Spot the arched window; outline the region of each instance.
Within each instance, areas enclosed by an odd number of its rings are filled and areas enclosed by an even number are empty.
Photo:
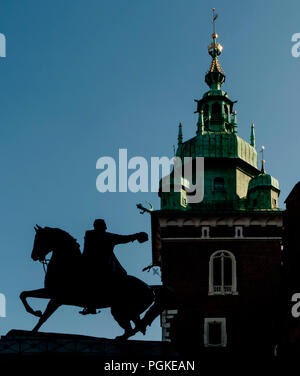
[[[208,128],[209,114],[209,105],[207,104],[205,104],[203,108],[203,113],[204,123],[204,127],[207,131]]]
[[[224,107],[224,112],[226,121],[229,121],[229,114],[228,105],[225,104]]]
[[[203,111],[204,121],[207,121],[209,116],[209,105],[207,104],[205,104],[203,108]]]
[[[224,178],[218,177],[217,176],[214,180],[214,190],[217,191],[224,191],[225,187],[224,189]]]
[[[228,251],[223,250],[221,251],[217,251],[212,254],[209,263],[209,295],[214,295],[218,294],[220,295],[233,294],[237,294],[237,289],[236,266],[236,261],[234,255]]]
[[[218,118],[221,116],[222,110],[220,103],[216,102],[212,104],[212,115],[213,117]]]

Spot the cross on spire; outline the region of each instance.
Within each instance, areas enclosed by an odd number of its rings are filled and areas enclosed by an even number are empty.
[[[213,25],[213,39],[217,38],[216,30],[215,25],[216,19],[218,18],[218,14],[215,13],[215,8],[212,9],[213,13],[212,23]]]
[[[221,44],[217,42],[218,35],[216,34],[215,23],[218,16],[215,12],[215,7],[211,10],[213,11],[212,20],[213,28],[212,41],[208,47],[208,52],[212,59],[211,65],[207,74],[206,73],[205,81],[211,89],[216,90],[220,90],[221,86],[225,80],[225,74],[222,70],[217,57],[221,54],[223,48]]]

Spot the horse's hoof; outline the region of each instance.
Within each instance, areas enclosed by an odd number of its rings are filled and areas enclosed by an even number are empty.
[[[146,334],[147,326],[146,324],[140,323],[141,324],[137,324],[135,328],[135,333],[140,332],[144,335]]]
[[[42,315],[42,313],[39,309],[38,311],[34,311],[33,314],[33,315],[37,317],[41,317]]]

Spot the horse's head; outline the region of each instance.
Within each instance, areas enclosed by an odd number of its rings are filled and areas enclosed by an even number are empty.
[[[43,228],[38,225],[37,224],[34,228],[36,232],[31,258],[35,261],[40,260],[38,261],[43,261],[48,253],[51,251],[49,232],[47,227]]]
[[[34,261],[43,261],[49,252],[53,252],[53,253],[57,252],[57,256],[64,258],[64,257],[81,256],[80,247],[76,240],[69,234],[65,231],[58,228],[54,228],[46,227],[43,228],[38,225],[37,224],[34,228],[36,232],[33,248],[31,256]]]

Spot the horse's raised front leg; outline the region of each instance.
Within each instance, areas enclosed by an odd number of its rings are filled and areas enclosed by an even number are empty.
[[[27,298],[36,298],[51,299],[50,293],[49,293],[48,289],[44,288],[42,288],[40,289],[28,291],[24,291],[20,294],[20,298],[27,312],[35,316],[40,317],[42,316],[42,312],[38,310],[38,311],[33,310],[27,301]]]
[[[55,299],[51,299],[48,304],[45,311],[44,312],[40,318],[37,325],[33,328],[32,332],[37,332],[39,329],[47,320],[57,309],[61,304],[60,302]]]

